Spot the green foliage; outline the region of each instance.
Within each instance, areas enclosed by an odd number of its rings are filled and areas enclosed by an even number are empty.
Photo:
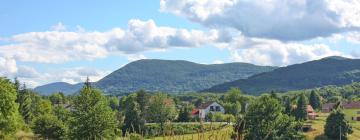
[[[301,124],[293,119],[295,118],[289,116],[282,113],[282,106],[278,100],[274,99],[267,95],[261,96],[250,104],[247,112],[244,117],[246,124],[245,123],[246,128],[245,133],[245,139],[303,139],[303,135],[299,131]]]
[[[234,116],[238,116],[241,112],[241,104],[238,102],[234,102],[236,103],[224,103],[223,106],[225,110],[225,113],[228,114],[232,114]]]
[[[18,102],[19,100],[19,111],[21,114],[25,122],[25,123],[30,124],[33,118],[32,105],[33,101],[32,103],[31,95],[30,91],[26,89],[21,89],[23,90],[19,91],[18,98],[19,96]]]
[[[63,124],[63,122],[58,119],[56,118],[58,117],[48,114],[46,115],[42,115],[37,117],[32,128],[35,134],[40,134],[41,137],[46,139],[50,139],[59,140],[66,139],[67,137],[68,128]]]
[[[178,120],[176,121],[181,122],[189,122],[191,119],[191,115],[192,107],[187,105],[188,106],[183,106],[180,110],[178,118]]]
[[[125,118],[124,122],[123,133],[128,132],[135,132],[140,133],[142,128],[144,127],[142,122],[141,121],[141,115],[140,117],[141,112],[139,106],[139,105],[136,100],[136,95],[134,94],[132,94],[126,97],[125,106],[126,107],[125,114]]]
[[[108,97],[109,105],[111,108],[111,109],[115,111],[115,110],[119,110],[119,99],[115,96],[110,96],[112,97]]]
[[[295,118],[298,120],[307,120],[307,108],[308,102],[306,96],[303,94],[301,94],[298,98],[297,105],[295,111]]]
[[[72,115],[73,119],[71,122],[70,129],[72,139],[101,139],[114,137],[116,121],[115,120],[115,114],[109,106],[108,102],[99,90],[94,89],[89,86],[86,86],[81,90],[79,95],[75,97],[74,101]]]
[[[12,137],[18,129],[19,130],[23,125],[23,121],[18,111],[18,103],[15,102],[16,98],[16,91],[15,87],[8,79],[2,78],[0,76],[0,139],[7,139]]]
[[[352,127],[351,126],[347,120],[345,118],[345,114],[340,110],[336,110],[332,111],[326,120],[326,123],[324,127],[324,134],[328,137],[333,139],[337,139],[340,138],[345,140],[347,139],[347,135],[353,133]]]
[[[309,103],[313,108],[314,109],[321,109],[321,99],[318,93],[314,90],[312,90],[309,98]]]
[[[65,104],[66,102],[66,98],[64,94],[60,92],[61,93],[55,93],[50,95],[49,98],[51,102],[53,105],[58,104]]]
[[[168,98],[165,94],[158,93],[153,96],[152,96],[150,100],[148,112],[147,114],[148,120],[160,124],[162,132],[163,132],[165,122],[174,120],[176,116],[176,111],[175,106],[172,100],[173,99]]]
[[[143,132],[146,120],[146,113],[147,113],[146,111],[148,106],[149,98],[150,96],[144,91],[146,90],[141,90],[136,93],[136,100],[139,105],[140,113],[140,128]]]
[[[69,122],[71,119],[71,114],[70,110],[61,105],[57,106],[56,105],[53,109],[53,114],[60,120],[65,123],[69,123]]]

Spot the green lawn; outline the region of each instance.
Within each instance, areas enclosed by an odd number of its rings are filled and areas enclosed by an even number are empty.
[[[230,137],[233,131],[233,127],[232,126],[228,126],[219,130],[215,130],[202,133],[189,134],[181,135],[170,136],[160,137],[151,138],[151,140],[210,140],[208,139],[215,140],[228,140],[232,139]]]
[[[313,124],[312,125],[313,130],[309,132],[305,133],[305,134],[307,137],[307,139],[312,140],[314,139],[319,140],[327,140],[326,136],[323,135],[324,131],[324,127],[326,119],[329,114],[330,113],[319,113],[319,117],[315,120],[309,120],[307,123]],[[355,116],[356,112],[359,111],[360,111],[359,109],[345,109],[344,112],[346,116],[347,119],[350,123],[353,128],[353,134],[349,135],[348,138],[350,140],[359,140],[360,138],[360,122],[358,121],[353,121],[351,120],[351,116]]]

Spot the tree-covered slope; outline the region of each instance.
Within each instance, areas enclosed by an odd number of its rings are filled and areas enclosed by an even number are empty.
[[[191,92],[205,89],[218,84],[248,77],[252,75],[273,70],[276,67],[261,66],[251,65],[253,64],[241,63],[215,64],[209,65],[199,64],[187,61],[173,60],[166,60],[144,59],[146,60],[141,60],[130,63],[123,67],[115,71],[102,79],[95,84],[96,87],[102,90],[106,93],[112,94],[116,94],[136,91],[140,89],[144,89],[148,91],[156,92],[157,91],[173,93],[180,92]]]
[[[65,82],[55,82],[57,83],[52,83],[41,86],[36,87],[34,90],[35,91],[42,94],[43,95],[47,95],[58,92],[61,92],[67,95],[72,94],[78,91],[83,87],[83,83],[74,84],[70,84]]]
[[[246,92],[250,94],[258,94],[264,92],[269,92],[272,90],[280,92],[318,87],[329,85],[343,85],[348,84],[352,82],[360,82],[360,59],[350,59],[339,57],[329,57],[322,59],[308,62],[300,64],[291,65],[286,67],[279,68],[273,71],[263,73],[252,76],[247,79],[240,79],[232,82],[228,82],[223,84],[217,85],[203,91],[210,92],[224,92],[233,87],[237,87]]]

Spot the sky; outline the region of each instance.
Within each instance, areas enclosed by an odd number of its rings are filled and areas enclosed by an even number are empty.
[[[97,81],[113,71],[118,69],[131,62],[141,59],[152,59],[185,60],[205,64],[216,64],[234,62],[244,62],[259,65],[284,66],[319,59],[324,57],[337,55],[352,58],[360,58],[360,1],[356,0],[217,0],[107,0],[100,1],[70,0],[53,1],[43,0],[25,1],[21,0],[0,0],[0,76],[11,78],[17,77],[29,87],[34,87],[53,82],[67,82],[72,84],[84,81],[88,75],[92,81]]]

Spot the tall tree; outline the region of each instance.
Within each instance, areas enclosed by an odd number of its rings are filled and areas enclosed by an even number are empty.
[[[32,109],[31,106],[32,108],[32,103],[31,94],[27,89],[23,89],[21,92],[20,99],[22,101],[18,102],[20,103],[20,105],[19,109],[22,116],[25,122],[25,123],[30,124],[32,119],[33,119]]]
[[[139,105],[136,100],[136,96],[135,94],[131,94],[126,97],[125,106],[126,110],[125,111],[125,117],[123,129],[123,133],[128,132],[134,132],[141,133],[142,128],[143,128],[140,115],[141,113]]]
[[[234,103],[239,102],[240,99],[242,94],[241,90],[237,88],[231,88],[226,94],[224,99],[226,103],[227,102]]]
[[[307,108],[308,102],[306,96],[303,94],[302,94],[298,97],[297,104],[295,111],[295,118],[298,120],[307,120]]]
[[[299,131],[301,123],[297,122],[294,118],[282,113],[282,106],[279,101],[267,95],[261,96],[249,105],[248,111],[245,115],[245,125],[245,139],[299,139],[304,137]]]
[[[115,114],[109,106],[107,101],[100,91],[93,88],[87,84],[85,84],[84,88],[81,90],[79,95],[74,98],[73,108],[72,115],[74,119],[71,123],[71,133],[72,131],[71,137],[74,139],[105,139],[110,138],[114,136],[116,122],[115,118]]]
[[[286,97],[285,99],[285,103],[283,104],[285,104],[285,108],[284,113],[290,116],[291,115],[293,114],[293,109],[290,97]]]
[[[326,123],[324,127],[324,132],[326,136],[332,139],[339,139],[340,137],[345,140],[347,139],[347,135],[353,133],[352,127],[351,126],[347,120],[345,118],[345,114],[339,109],[334,109],[336,110],[332,111],[326,120]]]
[[[145,90],[142,89],[136,93],[136,100],[139,106],[140,112],[140,128],[142,131],[146,128],[144,128],[146,120],[146,111],[148,106],[149,96],[145,91]]]
[[[148,111],[150,111],[146,114],[148,114],[149,120],[150,120],[156,123],[159,123],[161,128],[161,132],[163,133],[164,128],[164,124],[165,122],[173,120],[175,118],[176,114],[175,106],[172,100],[173,99],[167,98],[168,97],[164,94],[158,93],[151,97]]]
[[[16,91],[15,87],[10,81],[10,80],[3,78],[0,77],[0,139],[11,139],[11,138],[15,133],[18,130],[22,127],[23,123],[23,122],[20,115],[18,111],[18,103],[15,102],[16,98]]]
[[[312,90],[310,94],[309,100],[309,104],[315,109],[320,109],[321,107],[321,100],[320,95],[316,92],[314,91],[316,90]]]

